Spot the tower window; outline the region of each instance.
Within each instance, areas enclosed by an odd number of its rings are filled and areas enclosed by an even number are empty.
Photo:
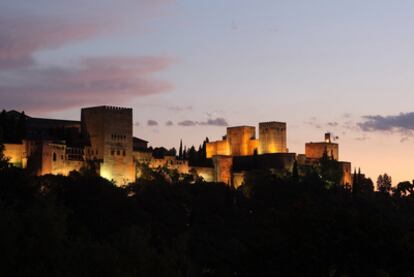
[[[57,160],[57,156],[56,153],[53,153],[52,158],[53,161],[55,162]]]
[[[114,153],[114,150],[111,150],[111,154],[113,157]]]
[[[117,151],[117,155],[119,156],[120,155],[120,151],[118,149]]]

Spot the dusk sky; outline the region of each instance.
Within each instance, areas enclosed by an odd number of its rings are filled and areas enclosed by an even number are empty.
[[[30,116],[75,119],[80,119],[80,108],[105,104],[134,108],[134,135],[149,141],[152,146],[177,147],[181,137],[186,145],[200,144],[207,135],[212,140],[221,139],[227,125],[256,125],[262,121],[284,121],[288,123],[288,147],[291,152],[303,153],[307,141],[320,141],[327,130],[339,137],[341,160],[349,161],[375,180],[380,173],[388,172],[395,182],[414,179],[414,29],[414,1],[356,0],[339,1],[325,0],[211,0],[207,1],[187,0],[74,0],[68,1],[36,0],[1,0],[0,7],[0,108],[23,110]]]

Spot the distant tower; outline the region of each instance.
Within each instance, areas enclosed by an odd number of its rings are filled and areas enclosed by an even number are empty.
[[[83,135],[89,139],[90,143],[90,157],[100,161],[100,175],[110,180],[114,180],[118,185],[122,185],[131,182],[135,181],[135,174],[132,155],[133,147],[132,125],[133,127],[132,109],[115,107],[102,106],[81,109],[81,123]]]
[[[322,142],[314,142],[306,143],[305,148],[305,154],[308,159],[317,159],[315,160],[322,158],[325,152],[333,159],[335,160],[339,160],[339,145],[336,143],[332,142],[333,138],[331,133],[325,133],[325,140]]]
[[[332,141],[332,134],[330,133],[325,133],[325,142],[327,143],[331,143]]]
[[[252,126],[240,126],[236,127],[231,127],[227,128],[227,140],[229,144],[230,148],[230,152],[232,156],[246,156],[253,155],[254,150],[252,145],[255,140],[256,132],[256,128]]]
[[[287,124],[283,122],[265,122],[263,123],[259,123],[259,154],[280,153],[288,153],[287,144]]]

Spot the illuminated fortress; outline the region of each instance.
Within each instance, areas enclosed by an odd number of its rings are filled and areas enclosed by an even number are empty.
[[[256,128],[252,126],[247,126],[231,127],[227,128],[227,134],[223,138],[223,140],[212,142],[207,144],[207,159],[217,155],[240,156],[252,156],[257,154],[287,153],[286,142],[287,138],[286,123],[276,122],[266,122],[264,123],[259,123],[259,139],[256,139]]]
[[[166,155],[162,157],[156,157],[148,147],[148,142],[133,136],[133,109],[105,106],[100,106],[81,109],[81,121],[75,121],[33,118],[14,111],[9,112],[4,115],[19,123],[24,131],[19,141],[5,141],[5,154],[15,166],[26,168],[37,175],[56,174],[68,175],[72,171],[79,171],[83,168],[92,168],[103,177],[113,181],[120,186],[133,182],[140,176],[143,164],[153,169],[165,167],[183,174],[190,174],[202,178],[206,181],[221,182],[236,187],[243,184],[246,173],[253,170],[265,169],[274,172],[291,172],[295,162],[302,165],[311,165],[317,163],[322,156],[326,153],[335,160],[339,160],[339,145],[331,141],[331,135],[326,133],[324,142],[307,143],[305,147],[305,154],[289,153],[287,146],[287,124],[282,122],[267,122],[259,123],[258,139],[256,135],[256,128],[252,126],[229,127],[222,140],[206,143],[206,159],[208,163],[201,166],[190,166],[187,160],[180,159],[173,155]],[[350,162],[340,162],[343,173],[342,184],[352,184],[351,166]]]

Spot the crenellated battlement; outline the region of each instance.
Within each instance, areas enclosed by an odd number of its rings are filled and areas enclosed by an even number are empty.
[[[93,107],[82,108],[82,110],[99,110],[116,111],[120,111],[131,112],[132,110],[132,108],[128,108],[116,106],[112,106],[105,105],[101,106],[97,106]]]

